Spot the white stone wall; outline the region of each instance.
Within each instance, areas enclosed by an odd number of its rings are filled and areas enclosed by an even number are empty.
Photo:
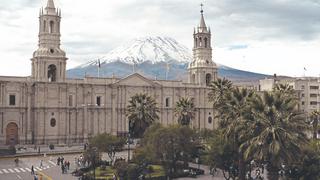
[[[168,125],[177,123],[177,118],[174,113],[175,104],[180,98],[185,97],[193,98],[197,109],[195,116],[192,122],[192,126],[196,128],[207,128],[212,129],[216,125],[216,121],[210,124],[208,122],[208,116],[213,117],[213,111],[211,103],[208,102],[208,88],[198,85],[186,84],[180,81],[155,81],[147,79],[137,73],[126,78],[109,81],[103,84],[101,79],[73,80],[68,80],[69,83],[53,82],[40,82],[26,83],[17,81],[5,82],[0,76],[0,102],[1,106],[0,115],[0,126],[2,122],[0,138],[1,144],[5,144],[6,137],[5,133],[6,129],[6,125],[10,122],[15,122],[19,128],[19,140],[21,144],[29,144],[33,142],[37,144],[69,144],[67,143],[78,144],[84,142],[88,137],[105,132],[115,134],[118,132],[124,132],[128,130],[128,121],[125,115],[125,111],[129,101],[132,96],[138,93],[146,93],[156,99],[160,111],[159,115],[160,121],[163,125]],[[9,94],[15,94],[17,104],[13,107],[8,106],[8,102]],[[97,95],[101,97],[101,105],[97,107],[96,102]],[[53,128],[50,123],[51,119],[56,119],[56,124]],[[165,107],[165,99],[169,97],[169,107]],[[72,103],[69,105],[69,96],[72,95]]]

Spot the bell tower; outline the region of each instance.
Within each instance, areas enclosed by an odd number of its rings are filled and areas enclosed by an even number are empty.
[[[41,8],[39,15],[39,34],[38,49],[33,53],[32,64],[32,76],[35,81],[54,82],[61,82],[65,81],[66,75],[66,60],[67,62],[66,53],[60,49],[60,38],[61,36],[60,31],[61,11],[55,8],[54,1],[52,0],[48,0],[45,9]]]
[[[212,57],[211,34],[210,28],[207,27],[204,19],[203,10],[203,4],[201,4],[201,12],[200,25],[194,29],[194,33],[193,36],[194,40],[193,55],[193,61],[189,64],[188,68],[189,78],[189,83],[192,83],[197,84],[201,86],[208,86],[210,82],[216,80],[217,78],[217,65],[213,62]]]

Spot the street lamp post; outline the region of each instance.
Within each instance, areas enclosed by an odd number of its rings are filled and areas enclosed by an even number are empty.
[[[130,144],[131,132],[132,124],[131,120],[129,120],[128,131],[128,143],[127,141],[128,145],[128,163],[130,160]]]
[[[129,129],[128,136],[128,143],[127,141],[128,145],[128,163],[130,160],[130,131]]]

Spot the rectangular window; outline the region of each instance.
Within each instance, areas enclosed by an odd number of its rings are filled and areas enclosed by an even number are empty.
[[[305,97],[305,94],[303,93],[302,92],[301,97]]]
[[[169,107],[169,103],[170,99],[168,98],[166,98],[165,101],[165,107]]]
[[[96,104],[97,106],[101,106],[101,96],[97,96],[96,100]]]
[[[310,86],[310,89],[314,90],[318,90],[319,88],[319,86]]]
[[[317,94],[310,94],[311,99],[313,97],[317,97]]]
[[[317,105],[317,102],[316,101],[312,101],[311,100],[310,105]]]
[[[11,106],[15,106],[16,104],[16,96],[14,95],[9,95],[9,105]]]
[[[303,105],[305,105],[305,102],[303,101],[300,103]]]
[[[304,84],[303,86],[302,84],[301,89],[304,90],[305,88]]]
[[[72,107],[73,105],[73,95],[69,95],[69,107]]]

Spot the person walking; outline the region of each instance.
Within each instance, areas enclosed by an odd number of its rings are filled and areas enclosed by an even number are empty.
[[[40,168],[44,167],[43,166],[43,160],[40,160]]]
[[[57,159],[57,163],[58,167],[60,164],[60,160],[61,160],[59,156]]]
[[[19,159],[18,158],[14,158],[16,159],[14,160],[17,167],[18,165],[19,167]]]
[[[70,162],[68,160],[67,165],[67,170],[71,169],[70,168]]]
[[[35,174],[34,170],[34,166],[32,164],[31,169],[31,175],[34,175]]]
[[[64,164],[61,164],[62,175],[63,173],[64,175],[65,169]]]

